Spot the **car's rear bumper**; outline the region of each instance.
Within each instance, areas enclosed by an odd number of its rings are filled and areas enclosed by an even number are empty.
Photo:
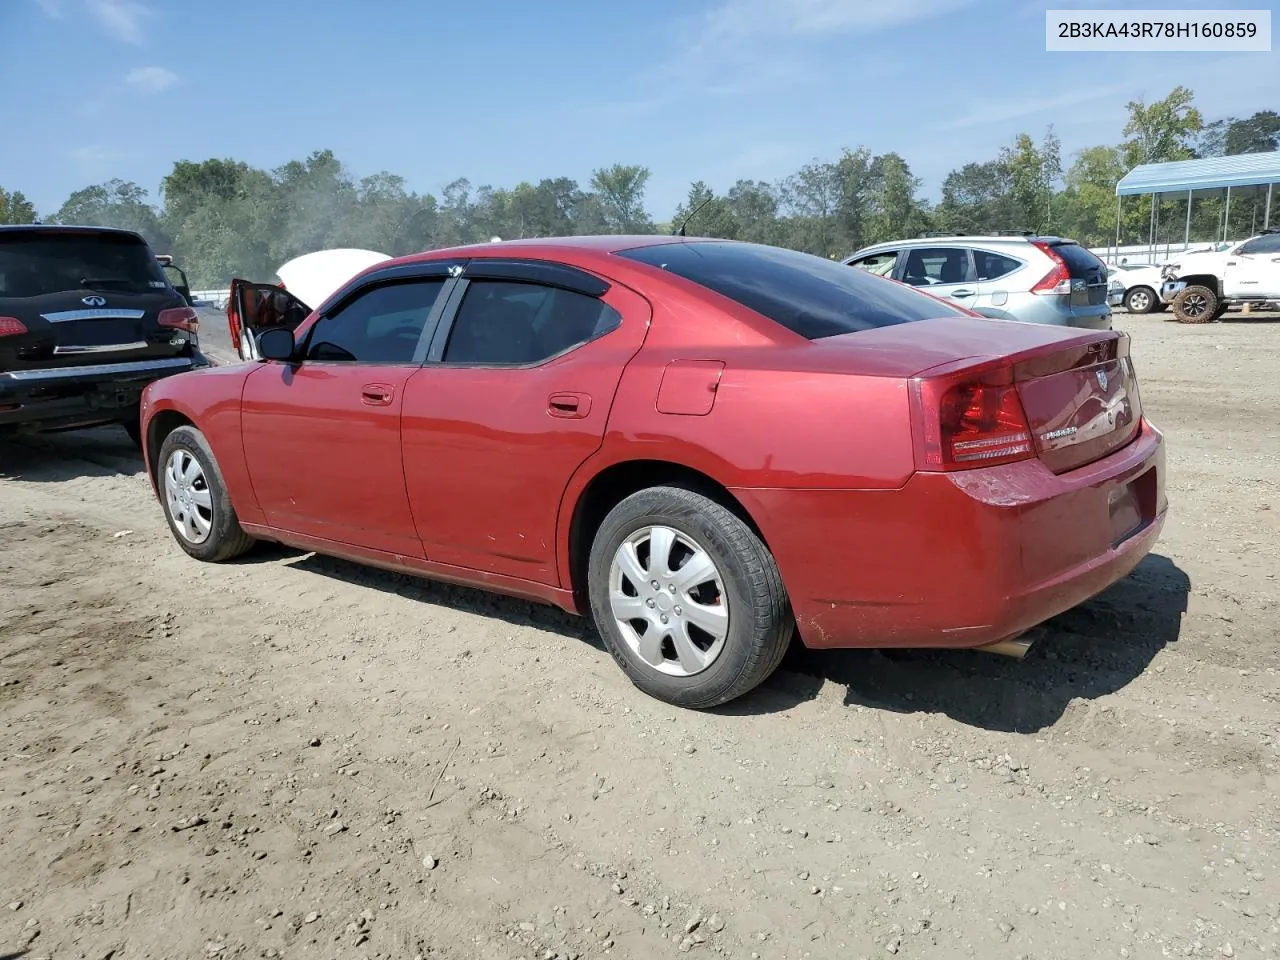
[[[753,515],[778,562],[804,642],[812,647],[975,647],[1010,638],[1090,598],[1130,573],[1152,548],[1166,517],[1164,444],[1161,433],[1145,421],[1136,439],[1124,448],[1093,464],[1056,476],[1036,460],[951,474],[916,474],[901,489],[890,491],[766,489],[740,488],[733,491]],[[1130,486],[1136,495],[1138,523],[1134,528],[1113,505]]]
[[[64,429],[118,421],[136,415],[141,392],[150,383],[161,378],[208,366],[209,360],[196,351],[191,356],[31,370],[0,372],[0,428],[48,430]]]

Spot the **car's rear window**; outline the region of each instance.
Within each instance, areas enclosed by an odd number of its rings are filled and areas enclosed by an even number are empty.
[[[1077,279],[1091,279],[1100,272],[1105,274],[1106,266],[1097,256],[1087,249],[1074,242],[1051,244],[1051,248],[1065,261],[1070,277]]]
[[[959,310],[895,282],[843,264],[807,254],[770,246],[726,241],[686,241],[640,247],[619,252],[621,256],[658,267],[730,298],[810,340],[931,318],[965,315]]]
[[[71,290],[88,289],[102,291],[143,292],[166,289],[167,281],[150,248],[138,238],[124,234],[65,233],[30,231],[0,231],[0,297],[32,297]]]

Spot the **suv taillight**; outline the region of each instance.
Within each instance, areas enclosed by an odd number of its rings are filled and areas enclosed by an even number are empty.
[[[194,309],[189,307],[171,308],[161,311],[158,317],[158,324],[163,327],[183,330],[192,333],[198,332],[199,324],[199,318]]]
[[[1071,276],[1065,260],[1047,243],[1040,241],[1032,241],[1032,245],[1040,250],[1054,262],[1054,268],[1030,289],[1032,293],[1042,295],[1050,295],[1055,294],[1062,295],[1071,293]]]
[[[29,332],[27,327],[18,318],[0,316],[0,337],[11,336],[17,336],[25,334]]]
[[[918,469],[926,471],[954,471],[1030,459],[1035,456],[1031,430],[1007,365],[979,371],[967,370],[935,378],[919,378],[911,381],[913,406],[917,424],[916,460]]]

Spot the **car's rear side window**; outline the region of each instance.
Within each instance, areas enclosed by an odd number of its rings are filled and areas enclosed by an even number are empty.
[[[993,252],[975,249],[973,253],[976,270],[976,279],[980,281],[999,279],[1015,271],[1023,265],[1021,261]]]
[[[34,297],[71,290],[88,289],[104,291],[143,292],[167,289],[168,283],[150,248],[139,238],[126,234],[85,232],[31,231],[0,232],[0,297]]]
[[[936,317],[964,315],[963,312],[895,282],[824,258],[771,246],[727,241],[689,241],[645,246],[619,252],[620,256],[659,267],[740,303],[810,340]]]

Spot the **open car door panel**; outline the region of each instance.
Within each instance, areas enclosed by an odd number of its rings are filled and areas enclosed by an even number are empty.
[[[276,285],[232,279],[228,304],[228,320],[232,344],[242,360],[250,361],[261,359],[257,346],[257,338],[265,328],[281,327],[294,331],[312,314],[312,308],[293,294]]]

